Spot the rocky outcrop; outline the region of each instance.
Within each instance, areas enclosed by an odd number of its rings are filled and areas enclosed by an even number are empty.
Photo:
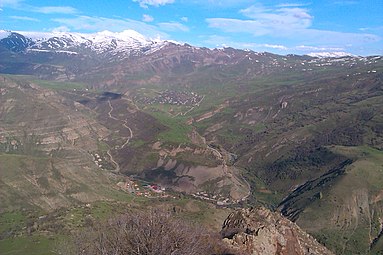
[[[271,254],[288,255],[295,254],[300,255],[319,254],[317,255],[334,254],[319,243],[311,236],[299,228],[296,224],[281,216],[280,214],[272,212],[264,208],[252,208],[250,209],[241,209],[230,214],[224,223],[221,233],[224,239],[232,248],[240,250],[252,255],[265,254]]]

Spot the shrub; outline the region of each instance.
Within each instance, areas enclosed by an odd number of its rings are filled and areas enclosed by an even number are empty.
[[[195,255],[230,254],[221,240],[219,236],[197,226],[191,225],[167,212],[159,210],[153,210],[148,212],[135,212],[123,215],[117,218],[101,224],[95,224],[91,227],[77,234],[74,238],[72,245],[65,244],[60,247],[58,254],[64,254],[99,255]]]

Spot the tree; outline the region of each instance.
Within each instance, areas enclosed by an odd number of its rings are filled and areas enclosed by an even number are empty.
[[[64,248],[61,248],[59,254],[104,255],[194,255],[229,254],[219,236],[199,227],[191,225],[167,212],[160,210],[152,210],[148,212],[134,212],[126,214],[102,224],[95,224],[86,230],[81,232],[75,236],[72,246],[66,244]]]

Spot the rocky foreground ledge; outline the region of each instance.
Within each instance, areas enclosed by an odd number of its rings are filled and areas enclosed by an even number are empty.
[[[221,233],[225,241],[233,248],[253,255],[257,254],[300,255],[318,254],[319,255],[334,254],[318,242],[311,236],[298,227],[296,224],[283,217],[279,214],[264,208],[252,208],[250,209],[240,209],[230,214],[224,222]]]

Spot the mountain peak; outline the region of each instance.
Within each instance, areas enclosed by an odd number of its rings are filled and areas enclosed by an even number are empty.
[[[313,53],[306,54],[311,57],[326,58],[338,58],[342,57],[353,56],[351,53],[343,52],[313,52]]]

